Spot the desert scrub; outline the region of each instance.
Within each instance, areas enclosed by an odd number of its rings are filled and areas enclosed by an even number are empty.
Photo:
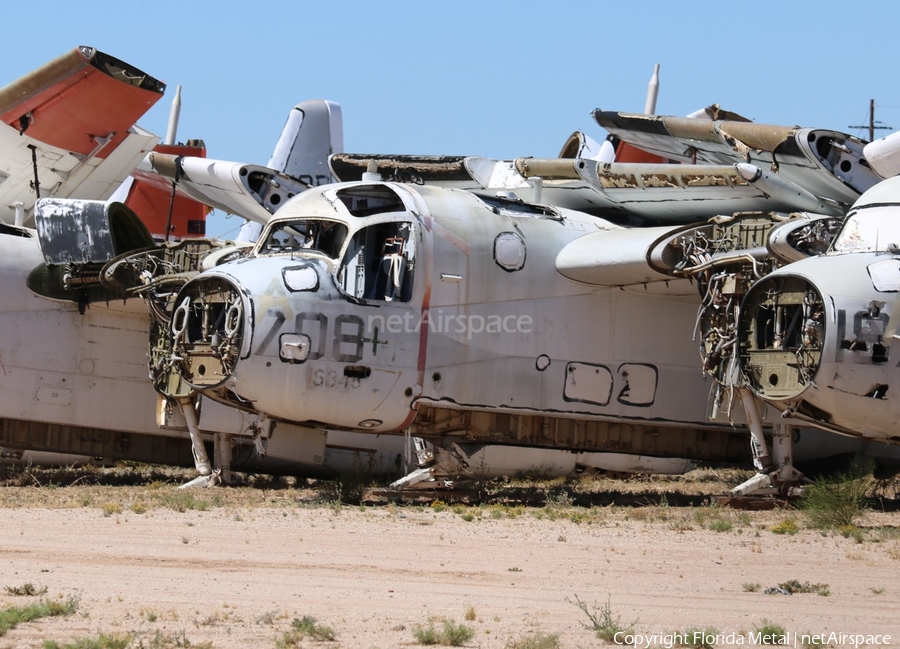
[[[715,518],[709,522],[708,529],[717,532],[725,532],[730,531],[733,527],[733,523],[730,521],[723,518]]]
[[[751,643],[765,645],[779,645],[786,644],[787,640],[787,633],[784,627],[778,624],[771,622],[767,619],[763,619],[761,625],[754,625],[754,631],[751,635]]]
[[[864,531],[860,528],[853,525],[842,525],[836,529],[845,538],[853,538],[858,543],[863,543],[865,536]]]
[[[16,596],[40,596],[46,594],[47,590],[47,586],[38,587],[30,582],[28,582],[20,586],[5,586],[5,591],[7,595]]]
[[[599,638],[607,642],[613,642],[618,634],[628,634],[632,633],[637,620],[629,624],[623,624],[620,616],[614,616],[611,610],[611,599],[609,595],[605,605],[601,607],[591,606],[580,600],[576,594],[574,601],[566,599],[578,608],[588,617],[590,624],[583,624],[584,627],[593,630]]]
[[[871,479],[869,475],[856,476],[849,474],[840,474],[836,476],[818,478],[806,488],[806,493],[800,505],[809,520],[811,526],[818,529],[836,529],[845,526],[853,526],[863,513],[862,501],[870,485]]]
[[[131,635],[113,635],[101,634],[94,638],[81,638],[69,643],[61,644],[55,641],[45,640],[42,644],[42,649],[128,649],[133,646]],[[165,645],[174,647],[175,645]]]
[[[318,623],[316,618],[307,615],[301,618],[295,618],[292,622],[290,630],[284,633],[282,637],[275,642],[278,649],[292,649],[300,647],[301,640],[308,639],[315,641],[330,641],[335,640],[336,636],[334,632],[330,627]]]
[[[435,628],[435,619],[429,619],[425,625],[417,625],[413,630],[413,635],[417,643],[425,645],[462,646],[474,637],[474,629],[451,620],[443,620],[440,628]]]
[[[10,606],[0,610],[0,636],[4,635],[20,624],[30,622],[40,618],[70,615],[78,609],[78,597],[70,597],[64,600],[42,600],[38,602],[24,607]]]
[[[794,535],[799,531],[799,527],[794,519],[790,518],[786,518],[773,525],[769,530],[775,534]]]
[[[545,634],[539,631],[535,635],[523,637],[516,640],[511,639],[505,644],[505,649],[560,649],[559,634]]]
[[[122,512],[122,508],[121,504],[113,502],[109,502],[102,505],[100,509],[105,517],[109,517],[115,514],[119,514]]]
[[[815,593],[821,596],[828,596],[831,594],[829,584],[820,583],[812,584],[808,581],[802,583],[795,579],[778,584],[779,588],[792,594],[798,594]]]
[[[182,513],[188,510],[207,511],[210,506],[210,501],[198,498],[190,490],[182,490],[174,489],[170,491],[155,494],[156,500],[163,506]]]

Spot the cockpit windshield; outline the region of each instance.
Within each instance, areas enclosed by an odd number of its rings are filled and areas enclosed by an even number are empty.
[[[832,246],[833,252],[844,253],[884,252],[900,246],[900,205],[863,205],[850,212]]]
[[[348,233],[348,228],[343,223],[321,219],[299,219],[277,223],[273,226],[257,249],[257,255],[290,254],[313,251],[319,252],[332,259],[338,259]]]

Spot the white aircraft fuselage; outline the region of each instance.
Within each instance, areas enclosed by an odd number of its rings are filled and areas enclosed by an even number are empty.
[[[179,294],[172,327],[171,368],[194,387],[219,399],[294,422],[377,432],[402,431],[427,409],[503,413],[515,416],[589,421],[670,426],[694,430],[727,427],[707,421],[708,386],[698,368],[696,347],[690,343],[699,298],[687,280],[659,281],[645,261],[646,245],[635,242],[632,250],[619,249],[626,229],[584,214],[479,196],[464,191],[389,183],[351,183],[310,189],[288,202],[265,228],[252,256],[215,267],[192,279]],[[568,279],[555,270],[558,256],[568,244],[592,232],[600,240],[609,232],[609,259],[632,258],[640,270],[610,263],[610,286],[600,288]]]

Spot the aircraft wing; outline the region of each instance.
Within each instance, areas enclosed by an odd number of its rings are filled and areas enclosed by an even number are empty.
[[[359,180],[372,161],[385,179],[422,184],[432,184],[469,190],[513,193],[524,201],[547,204],[578,210],[619,222],[691,223],[717,215],[746,211],[811,211],[826,214],[842,214],[842,208],[832,201],[825,201],[781,176],[746,163],[716,165],[619,163],[577,158],[536,159],[521,157],[508,162],[478,157],[401,156],[337,154],[330,157],[331,172],[342,180]]]
[[[750,163],[770,171],[804,188],[820,198],[836,202],[848,209],[860,194],[882,179],[865,162],[863,151],[866,142],[850,135],[831,130],[768,125],[732,120],[701,120],[683,117],[634,114],[597,110],[591,113],[597,123],[619,139],[645,151],[682,162],[716,164]]]
[[[21,202],[19,219],[31,222],[33,206],[38,197],[76,197],[88,199],[107,199],[157,141],[156,136],[136,126],[135,121],[162,97],[166,85],[131,65],[91,47],[81,46],[0,89],[0,220],[12,222],[16,219],[15,203]]]
[[[308,184],[290,176],[262,166],[216,160],[206,158],[151,152],[132,173],[135,178],[158,188],[171,191],[173,181],[179,195],[185,196],[209,206],[246,219],[265,224],[284,201],[309,188]]]

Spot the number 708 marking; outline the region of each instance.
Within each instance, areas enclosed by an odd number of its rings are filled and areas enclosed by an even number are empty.
[[[359,361],[363,357],[364,335],[364,323],[361,317],[348,314],[341,314],[334,319],[331,353],[332,358],[337,361],[351,363]],[[322,359],[326,354],[329,324],[329,318],[322,313],[302,312],[295,315],[294,331],[284,333],[307,334],[312,342],[308,360]],[[267,319],[273,317],[272,323],[254,354],[264,355],[277,335],[282,329],[286,319],[283,313],[278,309],[270,309],[266,314]],[[342,346],[354,345],[354,353],[342,353]]]

